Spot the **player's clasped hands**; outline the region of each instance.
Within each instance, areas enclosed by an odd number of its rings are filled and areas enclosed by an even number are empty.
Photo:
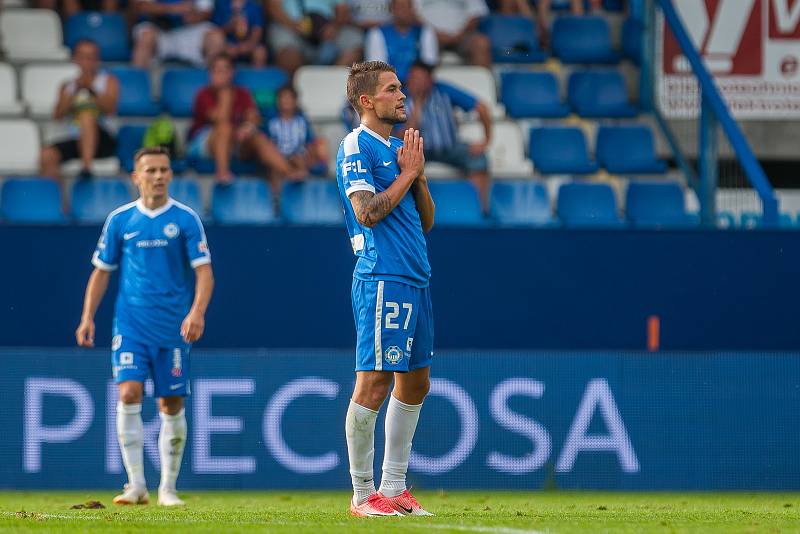
[[[423,139],[420,135],[420,131],[409,127],[404,133],[403,146],[397,151],[398,164],[402,172],[411,172],[416,178],[423,174],[425,161],[424,152]]]

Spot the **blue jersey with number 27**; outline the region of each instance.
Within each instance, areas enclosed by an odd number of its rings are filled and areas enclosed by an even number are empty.
[[[400,138],[392,137],[387,140],[362,124],[346,136],[340,145],[337,157],[337,179],[340,195],[344,208],[346,225],[354,252],[358,258],[354,273],[356,279],[368,281],[381,280],[402,282],[420,288],[428,287],[430,276],[430,267],[427,255],[427,249],[419,214],[410,189],[396,208],[373,228],[362,226],[355,217],[349,196],[358,191],[368,191],[376,194],[388,189],[400,173],[396,151],[404,144]]]

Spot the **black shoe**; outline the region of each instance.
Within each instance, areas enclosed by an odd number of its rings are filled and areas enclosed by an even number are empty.
[[[94,178],[94,176],[90,170],[85,168],[84,168],[76,176],[77,180],[82,181],[86,181],[90,180]]]

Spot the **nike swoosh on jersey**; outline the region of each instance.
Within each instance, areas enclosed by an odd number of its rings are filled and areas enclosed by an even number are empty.
[[[185,384],[181,383],[179,384],[174,384],[169,386],[170,391],[171,390],[175,390],[183,386]]]
[[[392,162],[390,161],[383,161],[383,165],[388,167],[389,166],[390,166]]]
[[[123,234],[123,239],[127,241],[135,237],[140,234],[140,231],[136,231],[136,232],[127,233]]]

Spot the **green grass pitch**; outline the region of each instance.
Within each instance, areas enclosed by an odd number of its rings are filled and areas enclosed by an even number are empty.
[[[113,492],[103,491],[40,492],[0,492],[0,532],[39,532],[72,533],[84,532],[199,533],[270,532],[301,533],[354,532],[418,533],[429,532],[467,532],[512,534],[533,533],[680,533],[684,532],[735,533],[767,533],[800,532],[800,493],[613,493],[548,491],[542,492],[415,492],[423,506],[435,513],[435,517],[403,517],[380,519],[352,518],[347,511],[349,492],[181,492],[188,505],[181,509],[167,509],[156,506],[115,507],[111,503]],[[73,510],[70,506],[95,499],[106,505],[105,509]]]

